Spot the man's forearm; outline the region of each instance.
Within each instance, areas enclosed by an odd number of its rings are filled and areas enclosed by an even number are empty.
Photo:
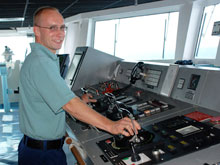
[[[90,124],[106,131],[111,132],[111,127],[113,123],[114,122],[110,120],[105,117],[92,109],[78,98],[78,97],[71,99],[68,103],[63,106],[63,109],[66,110],[66,111],[77,119],[86,123]]]

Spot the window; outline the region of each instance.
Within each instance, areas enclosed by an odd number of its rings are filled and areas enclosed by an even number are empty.
[[[30,48],[29,43],[32,42],[33,42],[33,37],[21,36],[3,36],[5,37],[0,37],[0,60],[1,62],[5,62],[5,60],[2,54],[5,50],[5,46],[9,47],[11,51],[12,51],[14,55],[12,55],[12,61],[20,60],[22,63],[24,60],[26,55],[27,56],[30,52]]]
[[[118,24],[118,20],[117,19],[115,20],[102,21],[96,22],[95,37],[94,44],[94,48],[95,48],[102,51],[110,54],[115,55],[114,51],[115,47],[116,33],[116,29]]]
[[[152,15],[127,18],[117,19],[114,20],[98,21],[96,23],[95,35],[94,40],[94,48],[95,48],[108,53],[119,57],[128,60],[155,60],[174,59],[175,55],[176,40],[177,32],[178,20],[179,12],[171,12],[173,13],[168,13]]]
[[[198,59],[214,59],[216,58],[217,50],[219,42],[219,37],[217,36],[212,36],[212,31],[214,23],[214,22],[219,21],[220,11],[220,4],[216,4],[218,5],[214,5],[206,7],[205,7],[201,25],[200,30],[199,36],[198,38],[197,45],[195,53],[195,58]]]

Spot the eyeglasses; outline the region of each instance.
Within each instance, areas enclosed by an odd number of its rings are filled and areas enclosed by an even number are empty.
[[[34,25],[40,28],[43,28],[51,30],[49,31],[55,32],[59,30],[64,31],[68,30],[66,29],[68,28],[64,25],[63,25],[59,27],[55,25],[53,25],[49,27],[45,27],[37,25]]]

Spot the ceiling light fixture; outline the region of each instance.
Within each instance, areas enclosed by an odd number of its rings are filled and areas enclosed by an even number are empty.
[[[20,21],[24,21],[24,17],[16,17],[14,18],[0,18],[0,22],[11,22]]]

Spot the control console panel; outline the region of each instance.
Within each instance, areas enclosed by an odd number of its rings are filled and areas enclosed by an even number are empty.
[[[103,152],[105,156],[110,160],[112,164],[116,165],[139,164],[154,164],[161,163],[168,160],[203,149],[216,144],[220,143],[220,130],[209,125],[189,118],[184,116],[179,116],[172,118],[145,127],[139,132],[138,137],[139,140],[135,143],[132,150],[130,139],[133,137],[128,138],[126,137],[120,137],[116,136],[97,142],[97,144]],[[135,153],[140,159],[136,161],[132,160]]]

